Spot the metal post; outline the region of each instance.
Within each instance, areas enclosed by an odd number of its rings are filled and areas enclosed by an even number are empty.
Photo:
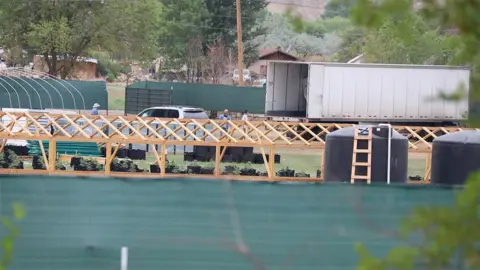
[[[380,127],[388,127],[389,131],[388,132],[388,144],[387,149],[388,147],[387,157],[388,155],[387,164],[387,184],[390,184],[391,166],[391,142],[392,132],[392,128],[391,124],[379,124]]]
[[[122,247],[121,250],[121,270],[128,270],[128,248],[126,247]]]
[[[236,10],[237,30],[237,39],[238,55],[237,59],[238,63],[237,62],[238,67],[237,67],[239,74],[239,86],[244,86],[243,67],[243,52],[242,31],[242,26],[241,7],[240,0],[236,0]]]

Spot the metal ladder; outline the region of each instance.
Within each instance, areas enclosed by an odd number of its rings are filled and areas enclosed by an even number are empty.
[[[371,182],[371,163],[372,141],[372,128],[355,128],[354,134],[353,147],[352,163],[351,174],[351,184],[355,183],[355,180],[366,180],[369,185]],[[367,171],[366,175],[357,175],[355,169],[359,167],[365,167]],[[367,154],[367,162],[358,162],[357,160],[358,154]],[[358,141],[367,141],[367,149],[362,149],[358,148]]]

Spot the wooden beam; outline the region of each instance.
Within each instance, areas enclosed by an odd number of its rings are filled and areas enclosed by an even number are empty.
[[[156,159],[154,163],[154,164],[158,164],[156,165],[160,166],[161,160],[162,159],[158,152],[157,151],[154,144],[151,144],[152,149]]]
[[[161,175],[163,178],[166,174],[166,159],[167,157],[166,152],[167,150],[166,145],[164,142],[161,146],[161,154],[160,159],[161,157],[160,165]]]
[[[216,144],[218,145],[214,148],[216,149],[215,154],[215,168],[214,175],[216,176],[220,176],[222,155],[221,156],[220,150],[221,152],[221,146],[220,144]],[[225,147],[224,150],[226,149]]]
[[[52,138],[49,142],[49,150],[48,165],[49,163],[48,170],[50,172],[55,172],[56,168],[56,141],[53,139]]]
[[[39,145],[41,150],[42,156],[46,169],[49,170],[50,166],[49,161],[47,157],[43,142],[42,140],[39,140]]]
[[[114,150],[114,151],[111,156],[110,159],[108,159],[105,161],[111,163],[116,156],[118,152],[118,151],[120,148],[121,144],[117,144]]]
[[[269,179],[273,179],[277,176],[275,174],[274,161],[275,155],[275,151],[274,147],[272,147],[270,148],[269,157],[269,169],[271,173],[271,175],[269,175]]]
[[[430,182],[431,170],[431,153],[427,153],[426,158],[426,166],[424,178],[424,181],[428,183]]]
[[[2,139],[1,142],[0,149],[0,153],[3,152],[7,142],[7,139]]]
[[[105,146],[106,159],[105,164],[105,174],[107,174],[107,175],[111,173],[111,164],[113,159],[112,158],[112,147],[111,142],[107,142]]]

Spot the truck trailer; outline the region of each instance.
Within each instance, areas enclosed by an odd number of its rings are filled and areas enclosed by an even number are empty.
[[[265,116],[275,119],[297,119],[311,122],[362,123],[385,123],[407,125],[440,125],[444,126],[455,125],[468,117],[469,103],[467,99],[459,101],[451,101],[440,98],[442,94],[448,95],[463,90],[468,98],[470,74],[470,69],[466,67],[413,65],[361,64],[280,61],[269,61],[267,69]]]

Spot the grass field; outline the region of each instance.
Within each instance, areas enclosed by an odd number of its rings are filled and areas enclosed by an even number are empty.
[[[315,177],[317,170],[321,170],[322,157],[321,152],[317,153],[311,150],[283,149],[279,149],[278,154],[282,155],[280,164],[275,164],[275,172],[287,167],[294,170],[297,173],[305,173],[310,174],[311,177]],[[408,168],[408,176],[414,176],[418,175],[423,177],[425,173],[426,162],[424,154],[415,154],[410,154]],[[168,160],[176,163],[183,171],[192,162],[183,162],[183,154],[176,154],[170,153],[168,156]],[[146,160],[134,161],[140,168],[146,170],[150,170],[150,164],[155,163],[155,155],[148,153]],[[247,166],[251,166],[260,172],[266,172],[266,167],[262,164],[250,164],[248,165],[244,163],[221,163],[222,171],[226,165],[234,165],[240,168]],[[207,165],[215,166],[213,162],[193,162],[195,163],[204,167]],[[32,169],[31,160],[25,160],[24,163],[25,169]],[[63,164],[67,166],[67,170],[74,170],[67,164]]]
[[[275,172],[286,167],[293,169],[297,172],[302,172],[307,173],[314,177],[317,170],[321,169],[322,156],[320,151],[317,153],[311,150],[287,149],[280,149],[276,151],[281,155],[281,160],[280,164],[275,164]],[[414,176],[419,175],[423,177],[425,173],[426,162],[424,154],[418,154],[410,154],[408,168],[408,176]],[[182,164],[186,167],[190,162],[183,162],[183,154],[172,155],[174,154],[168,154],[168,159],[175,162],[177,164]],[[155,161],[155,157],[153,155],[149,155],[146,160],[137,162],[140,168],[149,170],[149,165]],[[259,171],[264,172],[266,171],[264,164],[252,164],[250,165]],[[245,166],[245,164],[239,163],[221,163],[222,169],[228,165],[235,165],[241,168]],[[196,163],[206,165],[208,162],[198,162]],[[256,150],[255,152],[261,152]]]
[[[109,110],[124,110],[125,102],[125,84],[121,83],[107,83],[108,99],[109,102],[108,107]]]

